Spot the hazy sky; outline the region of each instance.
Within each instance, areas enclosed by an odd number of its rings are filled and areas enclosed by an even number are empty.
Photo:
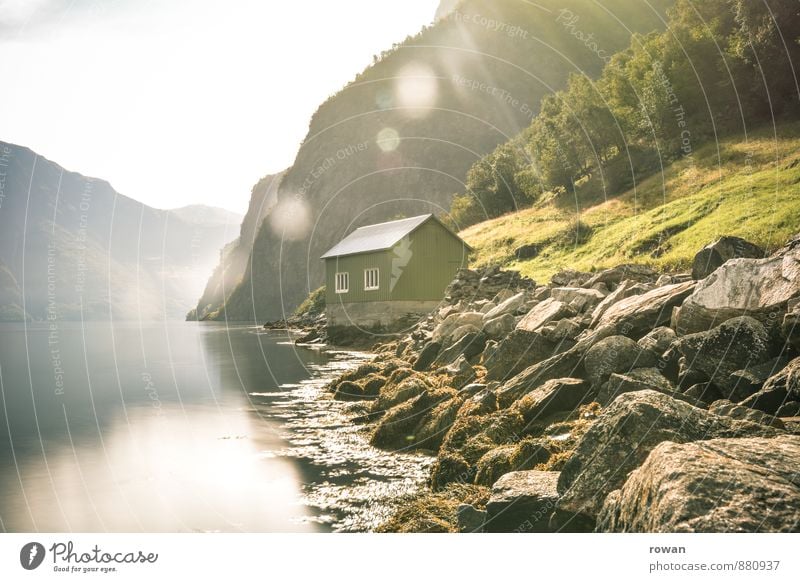
[[[118,191],[156,207],[170,208],[199,202],[244,212],[251,187],[259,177],[290,166],[316,107],[371,62],[372,56],[431,22],[439,0],[161,0],[0,0],[0,139],[26,146],[73,171],[109,180]]]

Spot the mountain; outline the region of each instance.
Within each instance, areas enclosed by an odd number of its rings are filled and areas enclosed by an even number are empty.
[[[252,189],[248,210],[241,224],[239,237],[227,245],[220,253],[220,259],[205,287],[196,307],[187,314],[187,320],[216,319],[226,299],[241,281],[248,265],[256,234],[264,217],[276,204],[279,184],[285,172],[264,176]]]
[[[171,213],[179,218],[184,222],[192,225],[213,227],[218,226],[225,226],[229,227],[239,225],[243,219],[242,215],[221,208],[202,205],[188,205],[183,207],[174,209],[169,209]]]
[[[0,141],[0,320],[149,319],[182,318],[202,289],[204,279],[213,268],[222,247],[234,237],[238,223],[234,214],[209,208],[182,209],[177,212],[152,208],[116,192],[108,182],[69,171],[22,146]]]
[[[570,72],[598,76],[606,57],[626,47],[635,32],[647,32],[663,26],[663,12],[672,2],[667,0],[645,3],[632,0],[608,0],[601,5],[591,0],[542,0],[536,4],[509,0],[464,0],[437,22],[377,57],[372,65],[318,108],[293,164],[280,181],[277,203],[258,229],[242,280],[213,317],[259,322],[284,316],[323,281],[319,255],[356,227],[409,214],[442,213],[449,208],[454,193],[462,191],[466,171],[477,160],[527,127],[537,112],[541,98],[566,85]]]

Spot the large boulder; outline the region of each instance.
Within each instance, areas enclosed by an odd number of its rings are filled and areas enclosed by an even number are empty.
[[[442,345],[438,342],[431,341],[424,345],[424,346],[420,352],[413,366],[414,371],[423,371],[428,369],[435,360],[441,349]]]
[[[643,337],[637,342],[640,347],[648,351],[658,358],[662,357],[675,340],[677,336],[674,330],[666,326],[662,326],[654,329]]]
[[[593,386],[598,387],[609,378],[612,373],[623,373],[637,368],[654,366],[656,358],[648,351],[640,347],[633,339],[620,335],[614,335],[601,340],[587,350],[584,364],[587,376]]]
[[[486,335],[491,338],[504,338],[515,329],[516,319],[513,314],[509,313],[504,314],[489,320],[485,322],[483,330]]]
[[[727,438],[680,444],[672,442],[664,442],[655,447],[641,467],[633,472],[622,487],[607,497],[598,518],[597,530],[611,532],[697,532],[716,533],[739,532],[800,532],[800,473],[796,470],[800,462],[800,436],[783,435],[775,438]]]
[[[768,379],[778,373],[789,364],[789,359],[784,356],[780,356],[771,359],[763,363],[738,370],[730,375],[726,391],[732,401],[739,402],[750,396],[760,390]]]
[[[502,381],[515,375],[529,366],[546,359],[559,351],[560,343],[555,343],[548,340],[539,333],[516,329],[500,342],[483,363],[487,370],[487,381],[497,380]],[[560,349],[566,349],[573,344],[565,345]]]
[[[526,300],[526,292],[521,292],[509,297],[483,315],[483,321],[487,322],[493,319],[507,314],[514,315],[524,304]]]
[[[614,291],[608,295],[596,306],[592,312],[592,325],[595,326],[599,321],[603,314],[613,305],[622,300],[636,295],[640,295],[650,290],[647,286],[626,280],[621,282]]]
[[[800,401],[800,358],[795,358],[781,371],[767,380],[762,389],[741,402],[742,406],[759,410],[768,414],[775,415],[782,406],[789,402]]]
[[[673,307],[681,305],[684,301],[694,290],[695,282],[685,282],[657,288],[640,295],[635,295],[619,301],[609,307],[595,323],[595,327],[614,327],[618,334],[638,339],[657,327],[669,324]]]
[[[666,441],[684,443],[715,438],[728,438],[754,436],[772,437],[780,433],[775,429],[750,422],[717,415],[655,391],[646,390],[621,395],[609,406],[585,433],[572,456],[563,467],[557,488],[562,495],[559,504],[560,510],[593,518],[598,515],[605,499],[611,491],[620,488],[633,470],[643,463],[649,453],[660,443]]]
[[[462,355],[469,360],[481,353],[485,347],[487,338],[483,332],[476,332],[472,331],[467,333],[454,343],[445,349],[439,352],[432,365],[434,367],[445,366],[455,361]]]
[[[734,259],[727,262],[698,284],[693,294],[684,301],[676,318],[677,332],[684,334],[707,330],[726,320],[746,314],[768,323],[776,319],[779,323],[784,316],[789,301],[800,295],[800,245],[790,245],[781,251],[765,259]]]
[[[530,422],[557,412],[571,411],[589,400],[591,396],[590,385],[585,380],[574,378],[561,378],[548,381],[537,388],[526,394],[514,403],[513,409],[520,413],[526,422]]]
[[[762,364],[770,358],[770,341],[767,331],[759,321],[746,315],[728,320],[709,331],[690,334],[679,339],[675,347],[685,360],[682,364],[682,375],[686,375],[690,370],[702,375],[702,380],[712,382],[724,392],[731,386],[730,377],[735,371]]]
[[[535,332],[551,321],[562,319],[573,315],[576,313],[566,304],[551,297],[534,306],[518,323],[516,329],[529,332]]]
[[[517,471],[505,474],[493,485],[491,495],[487,504],[485,530],[489,532],[548,532],[548,522],[558,500],[557,485],[559,472],[529,470],[531,471]]]
[[[550,290],[553,299],[569,306],[577,312],[582,312],[587,310],[593,308],[603,300],[606,296],[601,292],[594,289],[586,289],[578,287],[557,287]]]
[[[764,257],[764,252],[760,247],[741,238],[733,236],[724,236],[708,245],[695,255],[692,268],[692,278],[696,280],[704,279],[729,260],[737,258],[744,258],[759,259]]]
[[[465,312],[461,313],[453,313],[447,316],[434,330],[432,336],[432,341],[446,345],[449,341],[454,331],[465,326],[471,326],[477,329],[481,328],[483,324],[483,314],[479,312]]]
[[[613,373],[601,387],[597,394],[596,401],[603,406],[607,406],[622,394],[644,390],[652,390],[663,393],[675,398],[703,407],[697,399],[677,392],[674,386],[660,372],[657,368],[638,368],[624,374]]]
[[[712,403],[708,408],[709,411],[719,415],[726,416],[739,420],[746,420],[780,429],[785,429],[784,423],[778,418],[755,409],[745,407],[724,399],[720,399]]]
[[[498,401],[501,407],[508,406],[520,397],[548,381],[554,379],[572,377],[581,377],[585,376],[584,357],[586,353],[594,344],[611,335],[613,329],[603,328],[594,331],[590,334],[565,351],[561,352],[530,366],[517,374],[497,390]]]

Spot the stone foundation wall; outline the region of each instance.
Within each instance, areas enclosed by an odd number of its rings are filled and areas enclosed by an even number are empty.
[[[421,317],[425,317],[438,306],[439,301],[377,301],[326,305],[327,322],[329,333],[334,332],[363,330],[365,332],[391,332],[406,329],[414,325]]]

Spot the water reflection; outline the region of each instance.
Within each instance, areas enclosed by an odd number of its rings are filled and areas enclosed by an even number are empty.
[[[198,323],[143,324],[60,323],[54,330],[43,324],[0,324],[0,531],[317,531],[370,529],[388,514],[394,500],[423,481],[429,458],[380,452],[369,446],[363,429],[347,421],[345,405],[325,398],[323,386],[331,375],[354,365],[364,355],[297,349],[282,336],[250,328]]]

